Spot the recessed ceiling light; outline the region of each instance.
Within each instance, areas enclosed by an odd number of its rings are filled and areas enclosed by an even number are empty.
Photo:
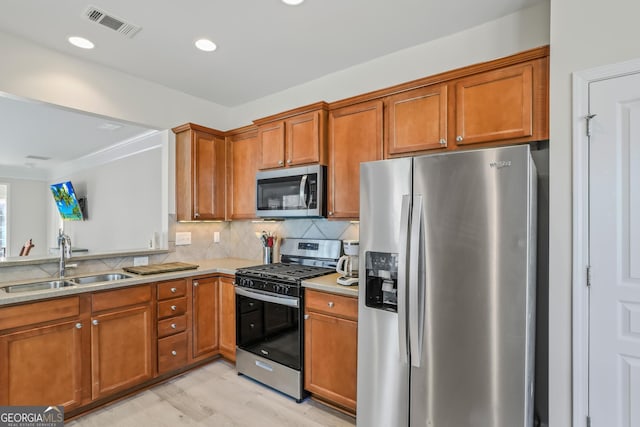
[[[80,37],[74,36],[72,36],[68,38],[69,43],[77,47],[85,49],[90,49],[94,48],[94,43],[93,43],[87,39]]]
[[[217,48],[216,44],[210,40],[206,39],[200,39],[195,42],[195,46],[199,49],[203,51],[210,52],[215,51]]]
[[[288,5],[292,6],[296,6],[301,4],[305,0],[282,0],[282,2]]]

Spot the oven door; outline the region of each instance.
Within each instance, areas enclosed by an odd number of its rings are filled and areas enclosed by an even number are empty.
[[[305,167],[289,168],[265,171],[259,171],[256,175],[256,213],[258,217],[320,217],[325,215],[324,202],[324,187],[325,167],[320,165],[314,165]]]
[[[302,361],[302,334],[300,328],[302,324],[302,311],[300,298],[268,293],[236,287],[236,336],[238,349],[239,348],[294,369],[300,372]]]

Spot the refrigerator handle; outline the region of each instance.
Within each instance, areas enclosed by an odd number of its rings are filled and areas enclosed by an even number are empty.
[[[414,195],[411,219],[410,224],[411,229],[410,236],[409,271],[408,290],[409,310],[408,319],[409,337],[411,360],[411,365],[415,367],[420,367],[422,356],[422,343],[424,319],[424,305],[421,297],[425,294],[421,292],[423,284],[421,280],[421,274],[424,268],[420,268],[421,256],[421,233],[423,230],[422,223],[423,195]]]
[[[402,199],[401,210],[400,237],[398,259],[397,305],[398,326],[399,346],[399,357],[401,363],[408,363],[407,326],[407,267],[408,236],[410,221],[411,196],[403,194]]]

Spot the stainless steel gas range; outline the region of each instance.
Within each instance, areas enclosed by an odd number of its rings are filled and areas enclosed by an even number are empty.
[[[304,379],[304,291],[301,285],[302,281],[311,278],[333,273],[341,250],[341,240],[284,239],[280,247],[281,263],[259,265],[240,269],[236,273],[236,337],[237,341],[236,367],[239,374],[243,374],[294,398],[299,402],[306,396],[303,389]]]

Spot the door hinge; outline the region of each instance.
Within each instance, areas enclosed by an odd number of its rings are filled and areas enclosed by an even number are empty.
[[[595,114],[592,114],[585,116],[586,122],[586,134],[589,138],[591,136],[592,130],[592,119],[597,115]]]
[[[591,420],[590,416],[587,416],[586,419],[586,427],[591,427]]]
[[[586,286],[589,287],[591,286],[592,274],[591,267],[589,264],[586,268]]]

